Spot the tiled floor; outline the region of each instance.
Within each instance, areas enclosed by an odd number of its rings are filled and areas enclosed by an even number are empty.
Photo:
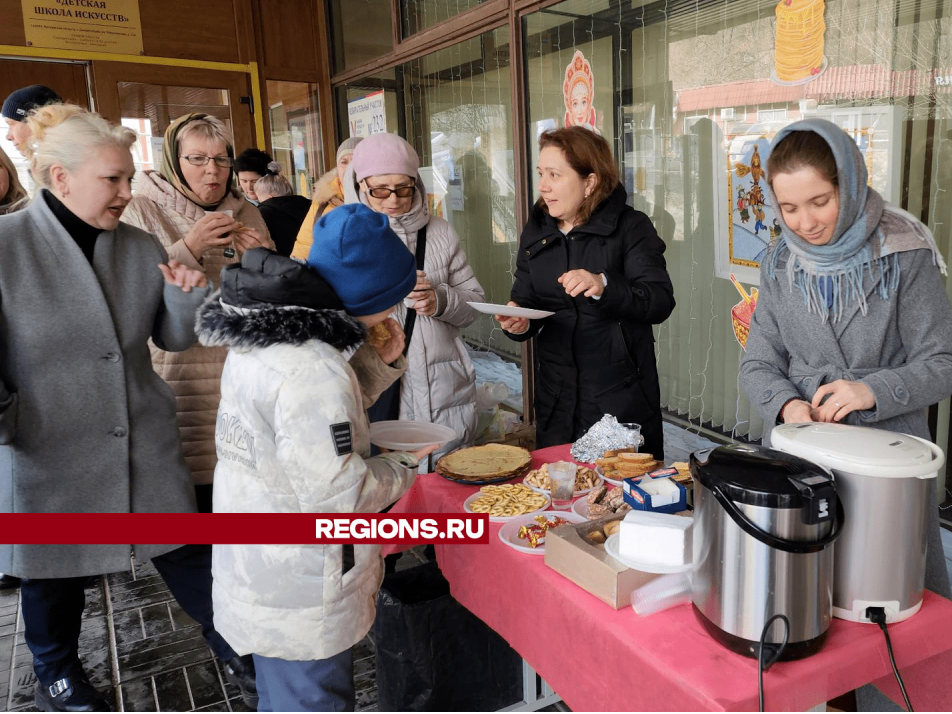
[[[202,638],[199,625],[184,613],[174,600],[151,563],[137,565],[135,572],[119,573],[95,579],[86,589],[87,600],[80,642],[80,656],[91,681],[119,711],[249,711],[240,698],[237,688],[226,682],[222,671]],[[24,641],[19,612],[19,589],[0,590],[0,709],[8,711],[35,711],[33,696],[36,679],[32,669],[32,657]],[[355,656],[355,677],[358,711],[377,711],[376,675],[373,643],[369,637],[357,645]],[[416,551],[409,551],[398,561],[398,568],[411,567],[423,560]]]

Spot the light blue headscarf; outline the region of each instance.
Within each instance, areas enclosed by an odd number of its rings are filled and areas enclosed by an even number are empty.
[[[832,310],[834,322],[839,320],[847,305],[857,301],[863,314],[867,312],[866,296],[863,287],[864,273],[873,278],[880,277],[878,292],[884,300],[898,288],[900,279],[899,253],[907,250],[931,249],[935,263],[945,275],[946,266],[928,228],[906,211],[884,202],[880,194],[867,185],[868,175],[864,157],[853,139],[835,124],[823,119],[806,119],[791,124],[780,131],[771,144],[771,151],[793,131],[811,131],[820,135],[830,146],[837,166],[839,198],[839,212],[831,241],[823,246],[812,245],[795,234],[786,224],[769,182],[767,189],[781,226],[781,237],[765,259],[768,277],[775,280],[779,259],[787,253],[786,271],[790,284],[798,287],[810,312],[815,312],[827,320]]]

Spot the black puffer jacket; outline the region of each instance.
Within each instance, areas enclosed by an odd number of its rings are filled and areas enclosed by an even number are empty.
[[[287,257],[291,254],[298,232],[311,206],[311,200],[299,195],[273,197],[259,204],[258,209],[267,226],[276,247],[276,251],[279,255]]]
[[[646,440],[643,449],[663,459],[663,439],[658,376],[651,325],[662,323],[673,311],[675,302],[663,255],[665,247],[647,216],[627,206],[627,193],[620,183],[612,194],[598,206],[586,224],[573,228],[566,237],[559,231],[557,221],[536,205],[522,233],[511,300],[522,306],[555,312],[551,317],[531,321],[528,332],[510,337],[520,342],[537,336],[535,392],[538,447],[573,442],[605,414],[612,414],[621,422],[639,422]],[[568,296],[557,280],[566,271],[579,268],[606,275],[608,282],[601,299]]]

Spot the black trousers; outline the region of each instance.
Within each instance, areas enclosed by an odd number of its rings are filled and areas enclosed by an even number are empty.
[[[86,577],[24,580],[21,586],[21,598],[26,642],[33,655],[35,672],[42,685],[47,686],[64,677],[79,675],[83,672],[78,655],[78,642],[85,603],[84,585]],[[215,655],[226,662],[237,655],[214,628],[212,600],[211,545],[187,545],[151,560],[175,598],[188,615],[200,623],[205,640]]]

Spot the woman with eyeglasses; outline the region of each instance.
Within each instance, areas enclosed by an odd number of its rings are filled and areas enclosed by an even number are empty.
[[[234,143],[229,131],[219,119],[203,114],[189,114],[174,121],[165,132],[162,162],[159,171],[146,171],[138,176],[135,194],[123,215],[125,221],[157,236],[173,259],[190,268],[202,271],[210,282],[217,281],[221,271],[228,264],[239,262],[244,251],[257,247],[275,248],[267,228],[257,208],[244,199],[236,187],[234,171]],[[200,512],[211,512],[211,486],[217,461],[214,439],[220,392],[220,379],[226,355],[226,348],[195,345],[184,352],[171,353],[152,346],[153,363],[157,373],[169,383],[176,396],[178,420],[184,453],[195,483]]]
[[[456,430],[457,438],[434,453],[432,463],[442,454],[473,442],[476,429],[476,408],[475,371],[460,337],[460,329],[471,324],[477,315],[467,302],[484,300],[484,292],[469,265],[456,233],[446,220],[429,215],[426,190],[418,171],[419,159],[415,150],[400,136],[382,133],[364,139],[355,147],[351,164],[345,175],[344,192],[345,203],[361,203],[387,216],[391,227],[417,258],[418,280],[414,289],[392,314],[395,320],[406,328],[408,369],[401,381],[381,397],[370,411],[371,421],[398,419],[440,423]],[[430,468],[423,462],[421,472]]]

